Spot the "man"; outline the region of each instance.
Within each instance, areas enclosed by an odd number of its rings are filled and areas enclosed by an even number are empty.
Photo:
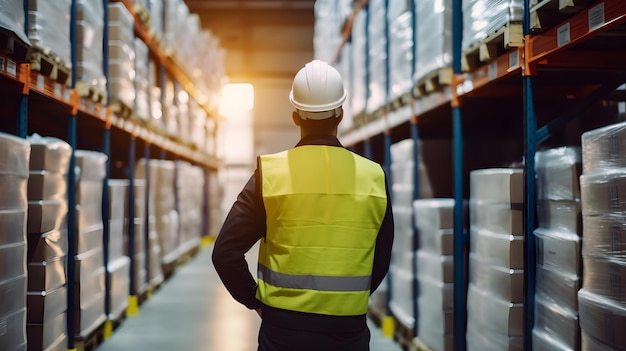
[[[258,341],[260,351],[332,350],[359,351],[369,350],[370,335],[366,319],[369,295],[380,285],[389,268],[393,235],[393,220],[386,178],[380,165],[355,154],[344,148],[337,138],[337,126],[343,116],[342,105],[346,97],[341,76],[333,67],[322,61],[314,60],[301,69],[294,78],[290,100],[295,109],[291,118],[300,129],[301,139],[295,148],[275,154],[259,156],[256,170],[234,203],[216,240],[212,257],[215,268],[228,291],[239,302],[258,313],[262,320]],[[249,271],[244,255],[259,239],[258,285]]]

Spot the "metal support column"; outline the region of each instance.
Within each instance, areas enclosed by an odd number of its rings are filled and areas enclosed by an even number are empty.
[[[22,93],[20,97],[20,101],[19,105],[17,127],[17,136],[22,138],[26,138],[28,134],[28,94]],[[27,86],[26,88],[23,90],[27,90]],[[23,83],[27,85],[27,83]]]
[[[67,229],[68,241],[68,253],[66,258],[67,280],[66,286],[67,290],[67,310],[72,312],[67,314],[66,318],[67,324],[67,346],[68,350],[74,350],[74,337],[76,330],[75,311],[77,307],[75,303],[76,299],[75,262],[75,257],[77,248],[76,231],[76,172],[74,171],[76,166],[75,156],[77,133],[76,134],[77,124],[77,115],[73,113],[69,120],[68,135],[68,142],[72,149],[69,166],[67,191],[68,195]]]
[[[135,261],[136,251],[135,245],[136,241],[135,237],[142,233],[135,233],[135,205],[136,201],[135,196],[135,170],[136,148],[136,140],[134,136],[131,136],[129,143],[128,168],[128,177],[129,181],[128,196],[128,252],[131,257],[130,264],[129,301],[127,311],[127,316],[133,316],[138,314],[138,284],[136,281],[136,270],[137,262]]]
[[[150,284],[150,273],[151,269],[150,265],[151,261],[150,252],[151,254],[150,237],[150,188],[155,180],[151,178],[151,170],[152,166],[150,160],[150,144],[146,142],[144,145],[144,152],[143,156],[145,163],[145,178],[144,207],[145,214],[144,219],[143,231],[142,235],[144,243],[145,267],[147,274],[146,274],[148,286],[147,298],[151,297],[152,287]]]
[[[412,215],[411,226],[413,230],[412,265],[412,297],[414,322],[413,324],[414,336],[417,336],[418,324],[418,313],[417,294],[419,290],[419,286],[417,276],[417,269],[418,265],[417,258],[417,251],[419,247],[418,242],[418,233],[415,227],[415,212],[411,211]],[[413,116],[410,124],[411,138],[413,142],[413,152],[414,156],[413,161],[414,162],[413,169],[413,188],[412,201],[419,199],[420,190],[419,183],[420,179],[419,174],[419,165],[420,161],[419,156],[419,136],[416,116]]]

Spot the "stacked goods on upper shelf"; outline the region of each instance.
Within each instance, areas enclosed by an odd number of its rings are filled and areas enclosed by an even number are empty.
[[[417,282],[417,327],[416,336],[425,344],[434,350],[453,350],[453,293],[454,289],[453,256],[454,199],[426,199],[413,201],[413,206],[418,247],[416,260]]]
[[[174,84],[175,92],[175,102],[177,107],[178,113],[177,119],[178,123],[178,131],[175,136],[181,139],[181,140],[186,142],[190,141],[190,129],[189,98],[189,94],[178,84]]]
[[[75,150],[77,171],[76,190],[76,203],[77,223],[75,252],[69,254],[75,255],[75,277],[68,277],[68,279],[75,279],[76,297],[76,310],[67,313],[75,313],[77,327],[75,331],[77,335],[84,338],[88,336],[106,320],[105,309],[105,269],[104,265],[102,201],[107,162],[107,157],[104,153],[84,150]]]
[[[337,1],[329,0],[324,0],[320,1],[316,1],[314,7],[314,12],[315,18],[313,44],[315,58],[332,64],[342,43],[342,30],[348,17],[353,12],[352,4],[352,0],[341,0]]]
[[[151,120],[150,97],[151,97],[150,80],[150,66],[149,47],[139,38],[135,38],[134,41],[135,61],[134,59],[135,75],[134,81],[135,87],[135,99],[133,108],[135,118],[136,118],[150,124]]]
[[[71,0],[60,0],[56,1],[40,0],[28,0],[28,35],[34,50],[31,60],[31,69],[40,72],[61,83],[66,85],[70,85],[70,68],[72,63],[71,56],[70,33],[70,10]]]
[[[582,136],[582,157],[583,173],[580,178],[581,202],[583,221],[583,233],[582,253],[584,270],[582,289],[578,292],[579,315],[582,334],[582,349],[587,350],[596,350],[623,349],[626,344],[626,304],[626,226],[624,220],[626,213],[626,130],[626,123],[620,123],[586,132]]]
[[[2,299],[0,306],[0,344],[4,350],[24,350],[27,340],[25,333],[25,328],[27,316],[26,303],[27,272],[26,265],[27,248],[26,241],[27,185],[29,173],[29,167],[30,145],[24,140],[0,132],[0,193],[3,193],[0,197],[0,295]]]
[[[535,321],[532,333],[533,350],[550,350],[557,349],[580,350],[580,329],[579,325],[577,296],[581,283],[582,267],[580,246],[582,236],[579,177],[581,170],[581,155],[580,148],[570,147],[561,147],[538,152],[536,155],[538,227],[534,232],[537,245],[536,293],[535,298]]]
[[[189,141],[198,149],[205,151],[210,154],[209,150],[206,147],[206,143],[210,142],[211,135],[207,135],[206,125],[207,123],[207,118],[206,113],[201,107],[194,99],[189,99],[189,118],[190,130]]]
[[[17,0],[0,0],[0,35],[8,37],[11,37],[16,40],[13,48],[13,52],[7,52],[10,54],[17,60],[28,60],[30,55],[30,48],[31,44],[24,30],[24,25],[25,17],[23,1]],[[2,51],[3,54],[5,52],[4,47]]]
[[[153,58],[149,58],[148,69],[148,82],[149,86],[148,90],[149,94],[148,96],[149,100],[148,104],[150,109],[149,118],[149,125],[156,130],[160,132],[164,131],[162,104],[161,103],[161,89],[158,83],[158,73],[159,67]]]
[[[104,24],[104,7],[102,1],[77,0],[76,6],[76,87],[81,96],[88,96],[91,94],[99,94],[103,98],[101,102],[105,102],[106,84],[103,68],[103,41],[105,27]]]
[[[351,105],[350,109],[354,118],[365,113],[366,103],[368,95],[368,83],[367,78],[366,55],[370,55],[367,51],[367,14],[369,10],[364,8],[357,12],[354,18],[351,36],[352,40],[351,45],[352,54],[350,55],[352,68],[352,75],[344,76],[343,79],[352,79],[351,85],[352,91],[349,92],[349,102]],[[360,121],[354,120],[354,125]]]
[[[27,139],[31,145],[30,171],[28,186],[29,215],[28,220],[28,267],[29,279],[27,299],[27,333],[29,350],[65,350],[67,297],[66,278],[66,258],[68,254],[67,223],[67,177],[72,149],[68,143],[54,138],[43,138],[38,135],[33,135]]]
[[[413,27],[411,22],[413,18],[411,14],[411,8],[406,0],[390,0],[388,6],[387,18],[389,25],[389,55],[388,59],[390,71],[389,74],[389,94],[392,101],[411,91],[412,83],[411,76],[414,53],[413,38]]]
[[[144,23],[146,27],[149,27],[151,22],[152,18],[150,15],[150,0],[132,0],[133,4],[133,10],[139,19]]]
[[[515,32],[522,29],[520,25],[523,19],[524,0],[463,0],[462,8],[463,18],[463,23],[462,48],[464,52],[489,38],[497,36],[496,33],[504,34],[504,47],[508,46],[507,37],[512,40],[515,34],[522,34]]]
[[[523,284],[524,279],[523,224],[523,169],[491,169],[475,170],[470,173],[470,237],[469,272],[469,283],[467,299],[467,321],[468,329],[466,334],[468,350],[523,350],[524,345]]]
[[[204,174],[202,169],[183,161],[176,161],[176,192],[177,208],[180,219],[179,232],[180,230],[180,241],[179,246],[181,254],[185,254],[195,247],[199,246],[200,240],[202,234],[203,215],[202,211],[204,204],[203,191],[199,191],[204,188]]]
[[[135,72],[134,20],[132,15],[122,2],[118,2],[108,4],[109,17],[108,28],[108,66],[109,72],[108,83],[110,98],[110,102],[114,107],[114,111],[124,117],[129,117],[130,113],[133,109],[136,95],[134,86]]]
[[[386,48],[387,44],[386,25],[386,10],[385,6],[386,0],[369,0],[368,24],[369,56],[368,68],[369,76],[369,95],[366,104],[366,113],[371,114],[375,113],[388,102],[386,89],[387,79],[386,68],[387,52]]]
[[[414,80],[418,82],[422,79],[443,68],[450,66],[452,61],[452,0],[429,0],[425,1],[416,1],[416,32],[417,42],[415,43],[416,49],[416,63]]]
[[[164,278],[161,262],[162,254],[159,235],[157,228],[157,200],[159,169],[157,164],[158,160],[147,160],[143,158],[136,163],[136,169],[135,178],[139,180],[143,180],[144,188],[144,192],[139,196],[135,196],[136,209],[135,216],[140,218],[142,228],[137,228],[137,223],[136,221],[135,240],[142,240],[142,244],[146,254],[145,258],[147,262],[144,267],[147,267],[146,278],[147,288],[152,288],[157,286],[163,282]]]
[[[163,24],[163,0],[149,0],[149,6],[148,6],[150,14],[149,19],[150,17],[150,30],[152,37],[158,41],[162,41],[164,31]]]
[[[161,89],[163,89],[162,108],[162,117],[164,132],[167,136],[174,137],[178,135],[179,129],[178,118],[179,120],[179,110],[177,104],[177,99],[175,95],[176,91],[175,85],[178,84],[168,75],[162,83]]]
[[[108,317],[111,320],[118,320],[124,313],[128,305],[128,301],[130,280],[130,258],[127,256],[125,248],[125,240],[128,223],[127,224],[128,195],[129,181],[121,179],[112,179],[108,181],[109,203],[108,234],[108,252],[106,272],[107,278],[110,283],[107,306],[109,306]]]

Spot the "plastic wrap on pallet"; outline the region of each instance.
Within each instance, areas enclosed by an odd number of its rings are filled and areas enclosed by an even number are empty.
[[[136,77],[135,68],[134,18],[122,2],[108,3],[109,18],[108,27],[109,43],[108,41],[109,53],[108,67],[109,71],[108,83],[110,97],[110,101],[119,101],[125,104],[129,109],[134,106],[135,95],[134,80]]]
[[[28,200],[50,200],[65,201],[67,194],[67,181],[64,174],[45,171],[31,171],[29,175],[28,184]]]
[[[71,155],[71,146],[63,140],[51,137],[43,137],[37,134],[36,133],[26,139],[30,143],[31,149],[31,154],[29,166],[30,171],[46,171],[65,174],[69,171],[69,163]]]
[[[353,72],[353,66],[352,68],[353,61],[352,54],[353,56],[352,43],[350,42],[346,42],[341,50],[336,67],[343,79],[344,89],[348,92],[348,96],[343,105],[344,115],[342,121],[337,128],[340,135],[344,134],[353,129],[355,120],[354,119],[354,115],[352,109],[352,104],[351,100],[353,87],[353,82],[352,78]]]
[[[583,254],[597,256],[613,257],[622,261],[626,261],[626,224],[623,220],[623,213],[608,213],[603,216],[586,216],[584,219],[584,229]]]
[[[128,196],[129,180],[121,179],[111,179],[108,181],[109,201],[109,260],[111,261],[117,258],[124,256],[125,251],[124,249],[127,226]]]
[[[175,165],[173,161],[165,160],[153,162],[158,171],[157,180],[153,183],[156,188],[156,199],[154,205],[156,208],[156,231],[158,234],[161,257],[161,261],[166,264],[172,264],[180,255],[178,248],[179,240],[179,230],[178,211],[176,211],[175,196]]]
[[[471,199],[469,204],[470,222],[471,226],[504,234],[523,235],[523,214],[521,206],[517,206],[513,209],[510,203],[499,203],[483,202]]]
[[[27,229],[28,233],[43,233],[66,227],[67,215],[67,204],[65,201],[49,200],[28,201],[28,212]]]
[[[171,53],[175,51],[180,40],[179,36],[181,29],[185,24],[184,20],[189,13],[188,7],[183,0],[163,0],[164,22],[163,21],[164,33],[163,42],[166,50]]]
[[[387,91],[386,82],[387,76],[386,72],[387,60],[387,52],[386,17],[385,0],[369,0],[368,22],[369,58],[369,80],[368,84],[369,90],[369,95],[366,104],[366,112],[370,114],[375,112],[387,103]]]
[[[352,33],[352,65],[353,69],[352,74],[352,85],[353,89],[350,93],[351,109],[354,116],[358,116],[365,112],[367,93],[367,74],[366,59],[367,37],[366,33],[367,29],[366,25],[366,21],[369,11],[365,8],[358,12],[354,18]]]
[[[427,277],[436,281],[447,283],[454,283],[453,262],[453,256],[445,255],[441,255],[437,253],[432,253],[419,249],[416,253],[416,272],[418,277]]]
[[[201,106],[194,99],[190,99],[190,110],[189,115],[191,124],[190,129],[190,139],[191,143],[195,145],[198,149],[202,149],[202,147],[207,140],[206,129],[206,121],[208,117],[207,114]]]
[[[453,219],[454,199],[420,199],[413,202],[414,221],[415,227],[418,232],[417,237],[419,249],[444,255],[452,255],[452,237]]]
[[[4,28],[12,32],[24,43],[30,47],[31,44],[24,30],[25,24],[25,15],[23,1],[21,0],[0,0],[0,28]]]
[[[62,286],[46,291],[29,291],[27,294],[27,323],[44,323],[49,320],[56,318],[60,314],[64,313],[67,308],[67,286]]]
[[[623,349],[626,344],[626,335],[623,330],[626,330],[626,306],[623,302],[618,302],[600,295],[590,292],[584,288],[579,291],[579,305],[580,325],[583,332],[589,336],[599,340],[602,343],[618,349]]]
[[[65,344],[67,336],[66,332],[67,326],[66,317],[66,313],[60,313],[45,323],[27,323],[26,328],[26,332],[28,339],[28,350],[36,350],[57,351],[66,350],[66,346]]]
[[[190,98],[188,92],[183,89],[180,84],[175,84],[175,97],[176,105],[178,109],[178,132],[177,136],[184,142],[189,142],[190,138],[190,125],[189,106],[189,102]]]
[[[180,67],[188,76],[192,76],[194,69],[199,66],[199,61],[203,48],[207,43],[200,43],[195,39],[200,37],[201,29],[200,18],[198,14],[190,14],[186,6],[182,8],[188,11],[179,13],[181,25],[179,27],[177,44],[176,49],[176,54],[180,61],[187,64],[181,64]]]
[[[29,160],[31,149],[29,143],[23,139],[7,134],[0,132],[0,175],[13,175],[25,179],[28,177],[29,171]],[[26,200],[26,183],[25,180],[19,188],[25,192],[18,197]],[[1,206],[0,204],[0,209],[5,209]],[[23,206],[18,207],[25,207],[25,202]]]
[[[411,74],[414,54],[412,17],[410,9],[406,0],[390,0],[388,6],[387,18],[389,27],[389,88],[390,100],[394,100],[411,91],[412,85]]]
[[[541,265],[538,265],[536,271],[536,294],[546,300],[558,305],[563,309],[573,312],[578,311],[578,292],[582,285],[582,280],[580,276],[569,273],[564,273],[552,268]]]
[[[536,239],[536,243],[537,263],[546,267],[565,273],[572,274],[578,276],[582,274],[581,249],[581,237],[573,233],[538,228],[534,232]]]
[[[545,332],[558,341],[558,343],[566,345],[575,350],[580,349],[580,330],[578,314],[577,312],[564,309],[558,304],[556,304],[537,295],[535,302],[535,321],[533,330],[537,329]]]
[[[494,233],[490,231],[470,227],[470,251],[476,253],[482,258],[492,263],[492,264],[514,269],[523,269],[524,258],[523,253],[523,236],[515,236],[508,234]]]
[[[616,346],[608,345],[598,339],[583,332],[581,334],[581,350],[584,351],[617,351],[615,350],[621,351],[626,350],[626,347],[622,346]]]
[[[626,212],[626,168],[606,168],[608,169],[592,171],[585,173],[580,176],[582,209],[583,216],[596,216],[617,217],[614,221],[618,222],[618,218],[623,218],[624,212]]]
[[[20,209],[0,210],[0,244],[12,244],[24,242],[26,229],[25,223],[27,223],[27,209]]]
[[[27,302],[25,298],[27,281],[26,273],[9,279],[0,279],[0,294],[3,298],[2,304],[0,304],[0,316],[16,311],[25,307]]]
[[[418,318],[416,335],[419,339],[423,343],[433,350],[449,351],[453,350],[453,316],[454,314],[452,310],[444,310],[430,300],[427,296],[423,297],[419,296],[417,300]],[[418,284],[420,287],[424,285],[423,281],[419,280]]]
[[[474,253],[470,253],[469,258],[469,280],[478,288],[493,295],[494,297],[515,303],[523,303],[524,299],[523,293],[524,277],[524,271],[521,269],[512,269],[491,264],[484,260]]]
[[[524,308],[522,303],[516,303],[498,298],[493,293],[481,289],[470,282],[468,290],[467,301],[467,307],[468,325],[473,325],[488,333],[492,333],[501,337],[523,337],[524,333]]]
[[[410,253],[401,255],[394,255],[394,261],[390,267],[391,284],[389,302],[389,309],[399,322],[405,327],[412,328],[415,318],[413,311],[413,275],[411,266],[406,267],[408,262],[412,262]],[[401,256],[403,263],[396,263]]]
[[[429,0],[425,1],[416,1],[416,19],[417,40],[415,50],[417,59],[416,63],[414,80],[418,81],[429,74],[446,67],[450,66],[452,59],[452,0]]]
[[[76,334],[80,335],[80,337],[84,338],[88,337],[91,333],[102,325],[106,319],[104,308],[105,300],[105,294],[104,289],[101,292],[94,295],[87,301],[82,304],[79,309],[75,310],[75,320],[77,324],[77,330]]]
[[[344,22],[352,10],[351,3],[344,0],[340,1],[324,0],[322,1],[316,1],[314,7],[314,13],[315,17],[313,43],[314,53],[314,58],[330,63],[334,62],[342,41],[342,30]]]
[[[26,349],[26,337],[25,333],[26,331],[25,327],[26,321],[26,308],[24,308],[4,315],[0,315],[0,323],[3,327],[3,332],[0,336],[0,345],[9,350],[22,350]]]
[[[134,38],[135,60],[135,89],[134,116],[145,121],[149,120],[151,112],[150,107],[150,98],[149,67],[149,47],[139,38]]]
[[[582,223],[581,205],[580,198],[576,200],[537,200],[537,217],[538,227],[546,230],[557,231],[573,234],[580,236],[583,230]]]
[[[470,198],[478,202],[521,204],[523,203],[523,169],[497,168],[493,169],[489,169],[475,170],[470,173]]]
[[[27,246],[25,242],[20,243],[0,245],[0,268],[0,281],[3,281],[24,275],[26,271]]]
[[[564,351],[579,350],[579,347],[575,348],[564,344],[559,340],[551,335],[546,331],[535,328],[533,328],[532,333],[532,344],[533,350],[540,351]]]
[[[163,37],[164,30],[163,23],[163,0],[149,0],[150,20],[150,29],[154,37],[155,37],[160,41]]]
[[[86,82],[91,86],[103,92],[106,91],[106,80],[103,70],[103,57],[102,52],[104,32],[104,7],[102,2],[97,1],[77,0],[76,5],[76,80]]]
[[[199,245],[200,237],[205,233],[202,233],[202,217],[203,195],[198,189],[204,189],[204,175],[202,169],[183,161],[176,161],[176,190],[177,206],[180,218],[180,247],[181,253],[185,253],[195,246]]]
[[[124,256],[108,262],[107,273],[109,275],[110,283],[110,288],[108,296],[109,312],[108,316],[110,320],[116,320],[123,315],[128,305],[128,300],[130,280],[130,260],[128,256]]]
[[[56,1],[38,0],[28,0],[28,35],[33,47],[59,58],[64,66],[71,66],[70,23],[70,12],[71,0],[60,0]]]
[[[581,149],[577,147],[561,147],[537,152],[535,158],[536,162],[537,192],[537,196],[538,200],[575,200],[580,198],[580,189],[579,180],[582,170],[582,158]]]
[[[64,285],[67,281],[65,268],[66,266],[67,256],[51,259],[36,261],[32,261],[28,263],[28,283],[27,287],[28,291],[46,291],[54,289]]]
[[[586,291],[612,299],[618,303],[626,306],[626,260],[623,252],[621,257],[592,256],[584,254],[583,257],[584,264],[583,285]]]
[[[179,111],[175,99],[175,83],[172,79],[168,77],[161,88],[164,89],[164,99],[162,100],[163,122],[166,134],[170,136],[177,136],[179,126],[178,125],[178,115]]]
[[[418,287],[417,296],[420,301],[429,301],[432,307],[442,311],[452,311],[454,306],[453,292],[454,288],[452,283],[447,283],[421,275],[417,277],[418,281]]]
[[[53,230],[49,232],[41,234],[37,233],[28,233],[28,261],[43,261],[65,256],[68,254],[68,248],[67,229],[64,229],[58,230]]]
[[[473,44],[486,38],[510,22],[521,22],[523,19],[523,7],[524,1],[520,0],[463,0],[462,4],[463,8],[463,33],[462,48],[465,50]]]
[[[626,122],[624,122],[600,128],[583,133],[581,139],[582,147],[583,174],[597,169],[617,168],[626,167]]]

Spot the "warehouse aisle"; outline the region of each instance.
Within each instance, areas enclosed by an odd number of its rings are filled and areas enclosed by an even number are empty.
[[[105,341],[98,347],[96,351],[134,351],[138,350],[167,351],[175,350],[198,351],[249,351],[256,350],[257,345],[256,341],[260,320],[256,313],[248,310],[234,301],[220,282],[211,262],[212,245],[203,249],[190,261],[178,269],[175,274],[156,291],[150,299],[141,306],[137,316],[130,317],[116,330],[111,338]],[[383,337],[379,328],[370,324],[372,334],[371,351],[401,351],[400,346],[388,338]],[[250,256],[254,257],[253,251]]]

